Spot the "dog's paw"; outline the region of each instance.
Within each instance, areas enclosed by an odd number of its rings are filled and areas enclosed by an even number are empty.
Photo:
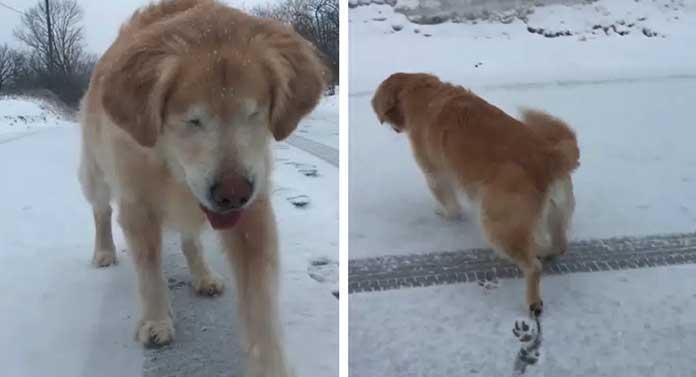
[[[282,349],[269,348],[264,351],[257,345],[253,345],[247,341],[243,341],[242,346],[245,351],[247,358],[247,363],[248,367],[246,377],[296,377],[288,367]]]
[[[256,357],[256,359],[253,355],[250,361],[250,366],[246,374],[249,377],[295,377],[295,374],[290,371],[284,363],[263,362]]]
[[[223,293],[224,289],[224,279],[215,273],[211,273],[197,278],[194,277],[192,281],[192,287],[196,293],[202,296],[208,296],[212,297],[217,296]]]
[[[543,301],[540,300],[539,302],[530,305],[529,308],[530,314],[533,318],[541,316],[543,312]]]
[[[147,348],[157,348],[168,344],[173,341],[175,332],[173,322],[171,318],[168,318],[163,320],[141,320],[138,325],[136,336],[137,341],[144,345]]]
[[[459,221],[463,220],[463,213],[460,211],[446,209],[442,207],[438,207],[435,209],[435,213],[439,216],[449,221]]]
[[[118,263],[115,251],[111,250],[97,250],[94,254],[92,262],[94,266],[100,268],[118,264]]]

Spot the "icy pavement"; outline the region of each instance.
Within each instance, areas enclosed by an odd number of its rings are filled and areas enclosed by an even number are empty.
[[[142,369],[142,349],[134,341],[134,329],[138,316],[135,292],[135,276],[129,263],[122,263],[114,268],[99,270],[90,265],[93,237],[92,214],[83,199],[76,175],[79,150],[77,126],[48,129],[0,145],[0,174],[3,178],[0,188],[0,291],[3,309],[0,313],[3,330],[0,339],[0,363],[6,376],[94,376],[96,371],[105,376],[139,376]],[[119,249],[125,244],[119,232],[115,232]]]
[[[306,117],[295,132],[291,136],[291,138],[298,138],[309,139],[328,148],[337,150],[339,145],[339,95],[324,96],[313,112]],[[338,92],[338,86],[335,90]]]
[[[76,177],[79,149],[77,125],[70,125],[4,139],[0,146],[0,174],[5,178],[0,188],[0,293],[4,310],[0,314],[4,328],[0,340],[2,375],[28,377],[49,375],[58,377],[185,376],[195,367],[195,376],[241,376],[240,354],[234,291],[230,278],[224,296],[214,299],[195,297],[188,286],[190,279],[174,236],[168,235],[164,243],[165,264],[176,321],[177,338],[174,344],[161,350],[146,351],[133,340],[135,324],[139,314],[135,292],[135,278],[120,229],[114,226],[115,238],[121,264],[104,269],[95,269],[90,265],[93,231],[91,213],[82,196]],[[337,285],[330,272],[320,283],[312,272],[316,260],[328,260],[333,267],[338,258],[338,172],[334,166],[285,144],[276,144],[275,188],[273,196],[279,228],[282,264],[281,287],[281,309],[290,364],[300,376],[338,376],[338,301],[332,294]],[[229,276],[227,265],[209,238],[204,244],[214,270]],[[308,199],[300,208],[290,199],[302,195]]]
[[[315,141],[309,138],[297,135],[291,135],[287,140],[288,143],[327,162],[336,167],[339,165],[339,153],[337,149]]]
[[[295,132],[289,136],[286,142],[291,145],[315,156],[323,160],[336,167],[339,167],[339,153],[338,149],[339,141],[339,119],[338,115],[339,111],[338,95],[328,96],[323,98],[315,110],[308,116],[303,121]]]

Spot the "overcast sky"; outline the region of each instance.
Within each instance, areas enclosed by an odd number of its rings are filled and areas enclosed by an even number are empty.
[[[130,15],[134,9],[153,2],[149,0],[77,0],[85,11],[83,23],[85,28],[85,34],[88,51],[100,54],[106,50],[114,39],[120,26]],[[20,45],[13,36],[12,30],[18,26],[21,15],[0,5],[0,44],[7,43],[16,48]],[[37,4],[39,0],[0,0],[0,2],[21,11],[28,9]],[[228,4],[238,7],[250,7],[261,4],[274,3],[279,0],[225,0]]]

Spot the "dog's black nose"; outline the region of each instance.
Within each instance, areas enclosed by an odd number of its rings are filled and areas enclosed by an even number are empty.
[[[211,200],[219,210],[224,211],[239,209],[248,203],[253,193],[253,182],[245,177],[239,176],[227,176],[215,183],[210,188],[209,196]]]

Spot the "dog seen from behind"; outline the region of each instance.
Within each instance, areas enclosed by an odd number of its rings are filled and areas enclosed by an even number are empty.
[[[478,211],[478,218],[488,241],[496,252],[514,262],[523,271],[526,282],[526,301],[532,314],[539,316],[544,307],[540,295],[541,258],[564,254],[567,247],[567,230],[575,205],[571,178],[571,174],[579,165],[579,149],[574,131],[561,120],[539,111],[525,110],[521,122],[462,87],[443,82],[433,75],[421,73],[395,73],[381,83],[372,100],[372,106],[380,123],[389,123],[397,133],[403,132],[408,135],[414,156],[426,179],[430,190],[441,206],[436,213],[451,219],[460,217],[462,208],[457,196],[462,191]]]

